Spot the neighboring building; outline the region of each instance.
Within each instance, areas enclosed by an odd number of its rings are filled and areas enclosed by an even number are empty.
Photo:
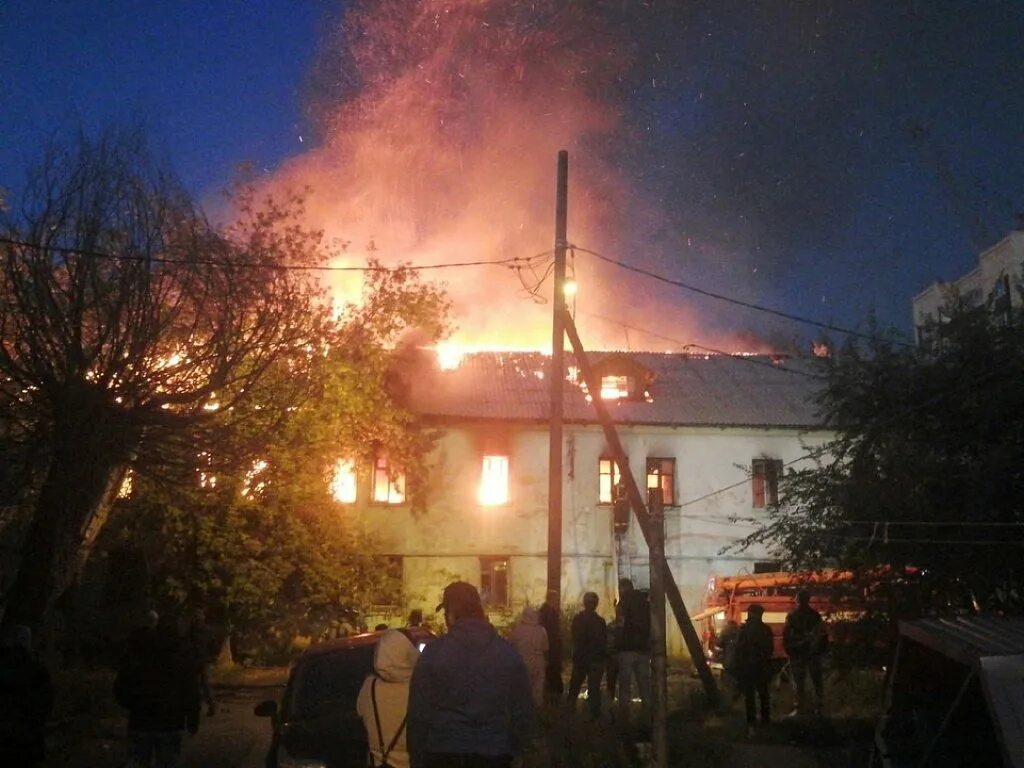
[[[1008,321],[1013,310],[1021,305],[1022,268],[1024,270],[1024,231],[1014,231],[998,243],[980,254],[978,267],[952,282],[936,282],[913,298],[913,318],[918,345],[930,348],[939,342],[943,323],[948,321],[950,308],[959,305],[962,309],[987,308],[1000,323]]]
[[[417,514],[410,508],[400,468],[388,467],[386,456],[375,461],[370,482],[350,464],[336,485],[380,543],[382,562],[401,575],[402,593],[391,598],[395,618],[415,606],[433,609],[445,584],[457,576],[480,586],[495,624],[508,623],[526,603],[541,604],[546,586],[548,463],[549,357],[536,353],[477,353],[467,355],[456,369],[442,371],[430,364],[407,380],[412,408],[440,435],[430,459],[430,486],[422,490],[426,508]],[[830,439],[815,410],[815,362],[773,358],[644,353],[592,353],[593,361],[638,484],[662,488],[665,497],[667,556],[688,608],[696,613],[710,576],[755,571],[768,559],[764,551],[721,552],[753,529],[753,521],[763,520],[778,498],[778,479],[785,467],[806,465],[808,453]],[[613,520],[613,487],[619,478],[588,396],[578,383],[573,355],[567,355],[564,444],[562,593],[565,606],[579,604],[583,591],[594,590],[601,596],[601,612],[610,618],[618,577],[627,575],[642,589],[649,585],[648,552],[634,520],[618,535]],[[681,652],[681,635],[670,620],[670,651]]]

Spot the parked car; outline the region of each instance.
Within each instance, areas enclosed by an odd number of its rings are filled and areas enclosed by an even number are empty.
[[[272,700],[262,702],[254,708],[254,715],[271,718],[272,736],[266,759],[266,768],[365,768],[367,759],[367,740],[362,722],[356,711],[356,700],[363,681],[372,672],[374,651],[383,632],[378,631],[320,643],[312,646],[301,655],[292,668],[280,705]],[[427,630],[418,627],[401,629],[420,650],[436,636]]]

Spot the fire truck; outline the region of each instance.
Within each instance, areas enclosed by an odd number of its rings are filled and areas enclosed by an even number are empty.
[[[811,593],[811,606],[823,616],[830,641],[842,641],[843,625],[856,620],[865,613],[866,597],[856,587],[853,572],[825,570],[810,573],[775,572],[723,577],[711,577],[708,582],[701,611],[691,618],[700,632],[705,653],[713,667],[721,669],[721,651],[717,641],[731,620],[741,625],[745,620],[747,610],[751,604],[760,604],[764,609],[763,621],[771,628],[774,638],[774,659],[780,667],[788,660],[781,640],[786,617],[797,606],[796,595],[803,588]]]

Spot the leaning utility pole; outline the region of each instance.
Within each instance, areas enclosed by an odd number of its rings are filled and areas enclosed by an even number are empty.
[[[547,564],[547,589],[561,595],[562,527],[563,405],[565,372],[564,363],[564,334],[565,303],[564,286],[566,269],[568,174],[568,151],[562,150],[558,152],[557,169],[552,328],[552,349],[549,375],[550,395],[548,523]]]
[[[567,311],[563,308],[563,324],[575,354],[575,362],[581,372],[613,458],[617,464],[638,525],[650,550],[652,546],[652,523],[643,498],[630,468],[629,462],[607,408],[600,396],[600,382],[590,364],[574,323]],[[663,579],[665,593],[683,637],[692,661],[701,679],[710,704],[714,707],[718,702],[718,690],[699,639],[667,561],[663,557],[660,566],[652,561],[651,568],[659,568]]]

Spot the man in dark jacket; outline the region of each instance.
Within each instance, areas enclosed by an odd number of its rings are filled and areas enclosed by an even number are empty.
[[[599,719],[601,712],[601,680],[604,668],[607,645],[607,626],[605,621],[596,611],[599,601],[598,595],[593,592],[586,592],[583,597],[583,610],[574,617],[571,626],[571,632],[573,644],[573,665],[568,694],[569,704],[574,705],[578,697],[584,678],[587,682],[587,696],[589,711],[593,719]]]
[[[810,593],[806,590],[802,590],[797,595],[798,607],[787,615],[783,635],[783,646],[789,658],[796,703],[796,707],[790,715],[803,714],[807,712],[805,689],[807,675],[810,674],[815,696],[813,711],[815,715],[821,715],[823,700],[823,656],[827,648],[827,637],[821,614],[810,606]]]
[[[426,646],[413,672],[409,692],[407,739],[412,768],[508,768],[517,754],[521,752],[532,728],[534,711],[529,679],[523,660],[511,644],[499,636],[487,620],[476,588],[466,582],[453,582],[445,588],[442,602],[436,609],[443,612],[449,632]]]
[[[760,704],[760,714],[762,725],[770,722],[770,703],[769,686],[772,675],[772,661],[774,649],[774,638],[771,630],[762,620],[764,609],[760,604],[751,604],[748,609],[746,622],[740,627],[735,646],[735,677],[744,695],[748,736],[753,736],[755,721],[755,692]]]
[[[546,600],[538,611],[540,625],[546,630],[548,638],[548,647],[547,664],[545,672],[545,691],[549,700],[558,701],[564,692],[563,682],[561,673],[562,657],[561,626],[561,612],[558,592],[554,590],[549,590],[546,595]]]
[[[647,598],[635,589],[631,580],[624,578],[619,580],[619,587],[622,624],[617,645],[616,658],[619,684],[617,705],[620,723],[628,722],[629,708],[632,698],[631,686],[634,678],[645,712],[650,700],[651,663],[650,644],[650,608]]]
[[[0,764],[7,766],[31,766],[39,764],[45,757],[45,722],[51,711],[53,702],[53,692],[49,673],[33,652],[31,631],[27,626],[5,626],[0,647]]]
[[[114,692],[116,700],[129,711],[128,732],[128,751],[129,765],[162,768],[172,768],[177,765],[182,745],[182,732],[186,729],[193,735],[198,729],[200,698],[196,661],[174,617],[163,614],[156,628],[135,636],[115,679]]]

